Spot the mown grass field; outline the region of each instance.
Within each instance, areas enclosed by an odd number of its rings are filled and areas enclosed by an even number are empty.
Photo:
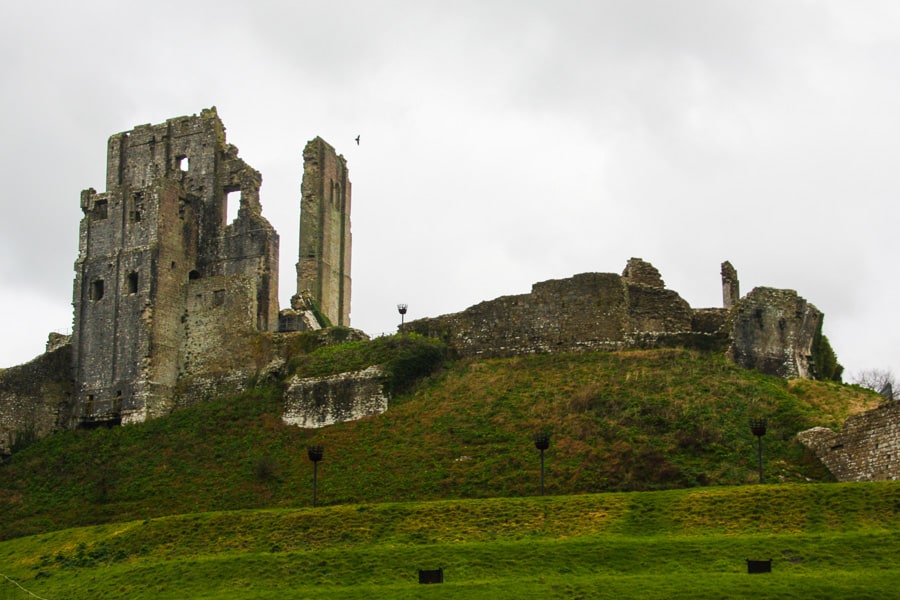
[[[31,598],[18,585],[43,598],[426,598],[894,598],[900,582],[900,482],[847,484],[785,484],[527,498],[482,499],[202,513],[58,531],[0,543],[0,573],[12,580],[0,580],[0,598]],[[444,568],[444,585],[418,585],[417,569]],[[772,573],[749,575],[745,559],[772,559]]]

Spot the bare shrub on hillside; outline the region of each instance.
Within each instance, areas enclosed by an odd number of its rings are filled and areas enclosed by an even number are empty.
[[[886,399],[891,400],[900,400],[900,387],[898,385],[893,373],[890,369],[869,369],[861,371],[854,376],[853,383],[877,392]]]

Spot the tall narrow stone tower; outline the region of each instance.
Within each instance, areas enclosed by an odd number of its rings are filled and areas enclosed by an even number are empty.
[[[732,309],[740,299],[740,289],[738,277],[736,270],[728,260],[721,264],[721,271],[723,295],[723,305],[725,309]]]
[[[303,152],[304,172],[301,188],[302,192],[299,243],[299,261],[297,265],[297,294],[291,302],[294,309],[307,308],[302,304],[311,298],[332,325],[350,326],[351,286],[351,186],[345,159],[336,153],[333,147],[317,136],[307,144]]]
[[[158,125],[146,125],[109,137],[106,193],[89,189],[81,193],[82,218],[74,284],[73,373],[76,382],[73,414],[74,426],[141,421],[170,412],[174,387],[180,375],[227,346],[228,337],[244,331],[274,331],[278,325],[278,235],[261,213],[259,198],[261,175],[237,156],[239,150],[225,141],[225,129],[214,108],[197,115],[172,119]],[[229,193],[240,192],[239,210],[232,224],[227,223]]]

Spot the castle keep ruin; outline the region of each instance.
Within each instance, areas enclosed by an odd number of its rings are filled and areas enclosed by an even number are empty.
[[[238,148],[226,143],[225,129],[214,108],[195,116],[174,118],[159,125],[145,125],[109,138],[106,192],[97,194],[92,188],[81,194],[82,218],[74,291],[73,372],[75,383],[72,424],[136,422],[171,412],[176,385],[182,376],[207,371],[215,364],[241,370],[230,358],[243,354],[234,346],[246,335],[258,332],[273,332],[279,329],[278,282],[279,235],[263,216],[259,196],[261,175],[238,157]],[[350,303],[349,272],[350,243],[349,182],[346,163],[319,137],[307,145],[303,192],[305,242],[319,237],[318,252],[309,252],[317,261],[298,278],[298,296],[313,291],[313,299],[335,323],[349,324]],[[228,224],[228,202],[240,202],[236,218]],[[339,212],[339,222],[334,225],[332,213]],[[307,264],[303,255],[297,269]]]
[[[90,188],[81,194],[82,219],[73,298],[74,309],[73,354],[75,389],[73,419],[77,422],[131,422],[168,413],[175,383],[195,356],[221,346],[230,328],[269,331],[278,326],[278,234],[262,215],[259,194],[261,175],[238,157],[238,149],[225,143],[225,128],[214,110],[204,110],[200,116],[180,117],[155,126],[145,125],[109,138],[107,166],[107,191],[99,194]],[[227,203],[239,193],[240,205],[235,221],[226,223]]]
[[[345,159],[320,137],[309,142],[304,150],[300,252],[297,265],[297,290],[290,309],[278,311],[279,235],[262,214],[260,199],[261,174],[238,157],[238,148],[227,143],[224,125],[213,107],[196,115],[173,118],[156,125],[143,125],[108,138],[106,191],[85,190],[81,194],[82,216],[73,292],[74,322],[71,338],[52,334],[45,354],[28,363],[0,372],[0,455],[8,453],[20,438],[39,438],[61,429],[139,422],[170,413],[176,407],[242,389],[246,379],[284,361],[282,354],[292,332],[318,329],[329,324],[349,326],[351,299],[350,272],[350,182]],[[237,207],[236,217],[229,223],[229,204]],[[365,338],[361,331],[343,335],[348,339]]]

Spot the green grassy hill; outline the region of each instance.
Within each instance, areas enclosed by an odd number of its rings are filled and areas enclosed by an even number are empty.
[[[738,368],[720,356],[685,350],[671,350],[545,355],[482,361],[456,361],[413,386],[414,374],[432,370],[442,356],[433,342],[410,336],[323,348],[291,361],[291,369],[303,374],[321,374],[386,361],[396,396],[385,415],[312,431],[286,426],[280,421],[280,383],[269,382],[240,396],[199,405],[141,425],[57,434],[17,453],[0,470],[0,540],[71,527],[212,511],[307,506],[312,502],[312,466],[306,455],[307,444],[323,444],[325,455],[319,466],[318,503],[332,505],[449,499],[536,496],[540,486],[539,455],[531,440],[535,431],[553,434],[546,456],[547,494],[562,495],[745,484],[756,481],[756,441],[746,424],[751,417],[768,417],[769,431],[763,439],[767,482],[829,481],[829,475],[793,438],[798,431],[817,425],[838,426],[849,413],[878,403],[877,395],[852,387],[812,381],[789,382]]]
[[[370,504],[190,514],[64,530],[0,542],[0,598],[88,599],[277,598],[791,598],[895,598],[900,578],[896,557],[900,548],[900,482],[855,484],[781,484],[541,497]],[[445,584],[426,586],[417,584],[417,569],[444,569]],[[772,560],[772,573],[748,575],[745,559]]]

